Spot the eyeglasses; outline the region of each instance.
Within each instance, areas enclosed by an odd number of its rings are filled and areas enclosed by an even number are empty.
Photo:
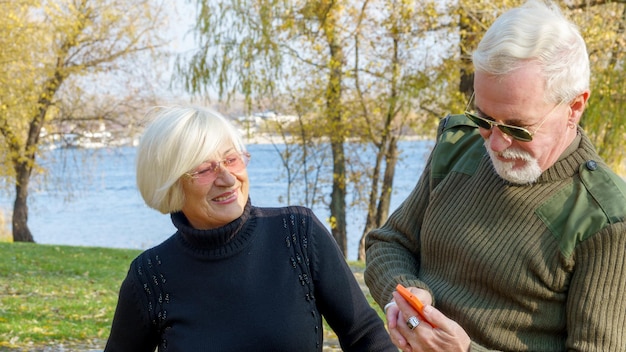
[[[465,116],[481,128],[489,130],[494,126],[498,127],[501,131],[519,141],[526,142],[532,141],[533,137],[547,119],[564,101],[562,101],[558,104],[545,116],[536,129],[532,132],[525,128],[501,123],[481,117],[474,113],[469,111],[469,107],[470,107],[474,97],[474,93],[473,92],[464,112]]]
[[[246,152],[234,153],[227,155],[224,159],[217,161],[208,161],[204,162],[201,169],[197,171],[189,172],[184,174],[198,182],[198,184],[208,184],[213,182],[217,177],[221,167],[231,173],[236,173],[245,169],[248,164],[251,157],[250,153]]]

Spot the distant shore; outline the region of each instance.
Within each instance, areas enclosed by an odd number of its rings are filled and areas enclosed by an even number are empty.
[[[243,139],[244,143],[249,144],[282,144],[289,143],[293,142],[294,137],[288,136],[283,136],[275,134],[261,133],[252,133],[247,135],[243,133]],[[432,139],[432,137],[424,136],[413,135],[411,136],[401,136],[400,139],[402,141],[414,141],[427,140]]]

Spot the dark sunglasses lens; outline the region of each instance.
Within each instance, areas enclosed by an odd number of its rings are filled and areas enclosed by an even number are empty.
[[[532,141],[532,135],[526,130],[521,128],[517,128],[510,126],[506,126],[498,125],[501,131],[517,140],[521,141],[526,142]]]
[[[501,125],[497,124],[496,126],[504,133],[510,136],[519,141],[528,142],[532,141],[532,136],[528,130],[522,128],[518,128],[514,126]],[[489,121],[469,112],[465,112],[466,117],[480,127],[484,129],[491,129],[492,125]]]
[[[484,129],[491,129],[492,125],[487,121],[471,113],[467,112],[465,112],[466,117],[480,127]]]

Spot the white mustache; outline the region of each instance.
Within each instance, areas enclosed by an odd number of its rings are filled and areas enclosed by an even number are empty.
[[[534,159],[532,157],[528,152],[514,148],[509,148],[500,153],[498,153],[500,157],[502,157],[508,159],[517,159],[525,161],[530,161]]]

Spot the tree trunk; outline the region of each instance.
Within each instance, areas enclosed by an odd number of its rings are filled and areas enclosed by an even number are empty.
[[[365,239],[368,233],[375,227],[377,215],[376,212],[376,206],[378,198],[378,189],[380,170],[384,153],[384,147],[379,147],[377,151],[375,165],[373,170],[371,184],[368,207],[367,211],[366,222],[359,243],[357,258],[358,261],[365,261]],[[386,144],[383,137],[382,145]]]
[[[347,257],[347,246],[346,215],[346,199],[345,159],[343,142],[333,142],[331,146],[333,153],[333,183],[331,196],[330,211],[332,221],[331,226],[332,234],[336,241],[344,256]]]
[[[393,183],[398,156],[397,147],[398,141],[398,137],[392,136],[389,141],[386,158],[386,166],[383,181],[383,185],[377,211],[377,216],[375,226],[380,228],[387,219],[389,214],[391,194],[393,189]]]
[[[459,92],[463,93],[468,99],[473,91],[474,74],[471,56],[471,51],[477,46],[477,38],[476,33],[474,33],[469,24],[473,23],[475,20],[465,12],[462,12],[459,19],[459,30],[460,36],[459,40],[460,60],[460,71]]]
[[[13,242],[35,242],[27,224],[28,216],[28,204],[27,206],[28,191],[29,175],[28,168],[24,165],[20,165],[16,178],[16,195],[14,205],[12,220]]]
[[[331,232],[344,256],[347,257],[346,202],[346,174],[344,145],[345,139],[342,105],[342,83],[345,60],[344,53],[336,33],[337,27],[336,18],[325,12],[323,18],[325,22],[324,32],[328,42],[330,55],[329,62],[329,74],[327,88],[325,96],[326,100],[327,116],[330,128],[327,132],[330,138],[333,160],[333,181],[330,204]]]
[[[23,153],[19,153],[19,146],[13,146],[14,153],[21,156],[13,159],[13,162],[16,174],[16,197],[14,205],[12,222],[14,242],[35,242],[27,224],[28,218],[28,187],[33,167],[35,164],[39,142],[39,138],[46,114],[51,104],[51,97],[54,97],[65,77],[60,73],[60,67],[55,72],[53,76],[46,81],[43,86],[43,92],[38,102],[38,107],[34,116],[29,125],[28,137],[25,144]],[[63,62],[59,58],[58,62]]]
[[[338,46],[331,45],[331,68],[327,94],[327,100],[328,116],[331,122],[332,130],[328,132],[330,135],[333,160],[333,179],[330,205],[331,225],[331,232],[344,256],[347,257],[346,203],[346,178],[345,161],[343,125],[340,99],[341,97],[341,88],[342,72],[341,59],[337,60],[335,58],[341,58],[341,50]]]
[[[358,256],[359,261],[366,261],[365,248],[365,239],[368,233],[373,229],[382,226],[381,218],[386,219],[388,213],[390,196],[393,185],[393,176],[395,172],[395,160],[391,160],[389,157],[395,155],[397,140],[392,134],[391,127],[396,115],[396,110],[398,99],[398,85],[400,74],[400,66],[399,43],[397,39],[394,42],[393,67],[389,103],[387,117],[385,122],[380,144],[377,144],[378,148],[368,207],[367,219],[363,233],[359,243]],[[384,177],[382,185],[383,189],[379,199],[378,190],[378,184],[383,156],[386,164]],[[384,200],[385,194],[388,194],[388,200]],[[388,181],[390,174],[391,182]],[[378,207],[375,206],[378,201]],[[381,210],[385,213],[381,214]]]

